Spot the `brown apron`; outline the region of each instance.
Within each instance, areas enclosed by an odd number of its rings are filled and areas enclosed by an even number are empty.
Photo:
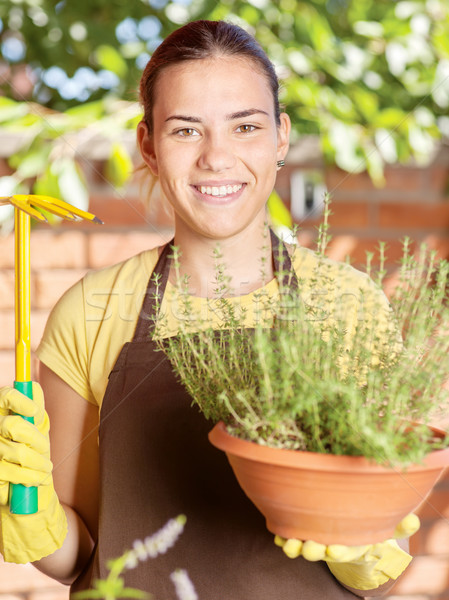
[[[134,540],[143,539],[159,529],[171,518],[183,513],[188,517],[185,529],[175,546],[165,554],[142,563],[125,574],[126,585],[150,592],[155,600],[175,600],[177,596],[169,575],[178,568],[186,569],[201,600],[338,600],[356,597],[335,580],[323,562],[310,563],[301,559],[289,560],[274,543],[274,536],[266,530],[264,519],[241,490],[224,454],[209,443],[207,435],[212,426],[192,403],[191,397],[177,380],[165,355],[157,350],[150,333],[155,317],[155,287],[150,279],[133,340],[125,344],[111,373],[101,410],[99,440],[100,464],[100,514],[98,543],[90,563],[72,587],[72,591],[89,588],[95,578],[103,578],[107,575],[106,561],[131,548]],[[167,244],[153,272],[161,274],[160,295],[164,292],[170,267],[169,248]],[[279,240],[272,234],[274,269],[279,272]],[[282,243],[285,269],[293,273],[287,251]],[[290,285],[298,287],[294,273]]]

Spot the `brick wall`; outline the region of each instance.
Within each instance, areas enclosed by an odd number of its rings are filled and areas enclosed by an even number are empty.
[[[292,152],[292,159],[279,174],[277,188],[288,206],[290,202],[290,174],[297,168],[322,170],[333,199],[331,220],[333,239],[330,246],[330,255],[343,260],[348,253],[356,266],[365,263],[365,250],[373,250],[378,239],[387,241],[390,271],[395,271],[395,262],[400,256],[400,239],[407,234],[417,241],[424,240],[439,251],[440,256],[449,257],[449,151],[444,147],[428,168],[392,167],[387,169],[385,188],[375,188],[366,174],[348,175],[335,168],[324,169],[319,159],[306,156],[299,159]],[[96,176],[91,178],[91,209],[107,223],[101,227],[90,224],[63,225],[53,229],[46,226],[34,227],[32,234],[32,346],[34,350],[40,338],[50,309],[60,295],[88,270],[112,264],[170,237],[169,221],[160,211],[148,219],[145,208],[139,200],[139,186],[134,184],[123,194],[113,193],[95,169]],[[421,510],[422,527],[411,543],[415,558],[407,573],[396,586],[389,600],[449,600],[449,476],[443,478]],[[9,236],[0,240],[0,385],[11,384],[14,377],[13,238]],[[67,600],[67,588],[54,582],[29,566],[8,565],[0,563],[0,600]],[[311,215],[301,223],[300,240],[304,245],[312,245],[319,219]],[[33,374],[36,375],[36,364],[33,358]]]

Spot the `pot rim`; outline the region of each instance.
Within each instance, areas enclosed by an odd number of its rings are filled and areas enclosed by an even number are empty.
[[[337,455],[297,450],[278,448],[263,445],[236,437],[228,433],[224,421],[219,421],[208,434],[209,440],[214,446],[228,454],[259,462],[288,467],[328,471],[337,469],[341,471],[358,471],[363,472],[369,469],[371,473],[416,472],[432,469],[439,470],[449,465],[449,447],[431,452],[425,457],[422,463],[410,465],[406,467],[396,466],[383,466],[362,456]],[[449,434],[433,425],[428,427],[439,437],[445,437]]]

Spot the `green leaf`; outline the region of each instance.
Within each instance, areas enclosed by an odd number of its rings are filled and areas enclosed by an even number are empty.
[[[103,100],[93,102],[89,102],[70,108],[65,111],[65,115],[75,120],[79,120],[85,124],[87,119],[87,122],[91,122],[96,119],[100,119],[105,113],[104,104]]]
[[[293,224],[293,221],[290,212],[287,208],[277,192],[274,189],[268,200],[267,206],[269,213],[274,225],[278,226],[282,225],[291,228]]]
[[[383,169],[384,164],[382,157],[380,153],[377,149],[372,146],[364,150],[366,161],[366,167],[369,174],[373,182],[376,187],[382,187],[385,183],[385,179]]]
[[[120,77],[125,77],[128,70],[126,62],[116,48],[109,45],[100,45],[96,50],[94,55],[97,62],[101,67],[114,73]]]
[[[32,190],[34,194],[51,196],[55,198],[61,198],[62,194],[60,189],[57,175],[53,171],[51,166],[49,165],[40,176],[37,177]],[[50,224],[60,224],[61,218],[48,211],[41,209],[39,209],[45,216]]]
[[[31,151],[17,157],[17,164],[14,164],[13,157],[10,160],[10,165],[17,168],[17,174],[24,179],[38,176],[45,169],[50,152],[50,146],[44,146],[42,147]]]
[[[128,181],[133,169],[133,164],[130,156],[126,149],[122,144],[115,142],[112,146],[111,153],[105,167],[105,174],[108,180],[116,187],[120,188]]]
[[[40,128],[42,124],[43,120],[39,115],[31,114],[27,112],[26,113],[18,115],[7,122],[2,126],[9,131],[21,131],[28,130],[32,127]]]
[[[53,171],[50,165],[43,172],[36,180],[33,187],[33,193],[40,195],[46,195],[58,198],[62,197],[61,196],[61,191],[60,189],[57,175]]]
[[[85,210],[89,207],[89,196],[86,184],[81,171],[75,161],[70,159],[64,159],[53,166],[57,174],[58,183],[62,199],[76,207]]]
[[[436,28],[432,36],[432,40],[436,50],[443,56],[447,59],[449,59],[449,38],[447,29],[447,25],[445,28],[441,22]]]
[[[305,2],[301,2],[297,12],[295,21],[296,29],[300,32],[302,36],[307,36],[316,50],[320,52],[329,52],[332,56],[335,37],[330,24],[330,21],[325,18],[310,4]]]
[[[403,125],[407,119],[407,115],[404,111],[399,108],[390,107],[383,110],[377,113],[374,118],[373,123],[376,128],[394,129]]]
[[[352,95],[354,104],[357,109],[363,116],[366,121],[370,122],[378,111],[379,103],[377,94],[368,91],[358,87],[351,91],[354,93],[350,95]]]
[[[260,12],[253,6],[246,4],[242,7],[240,11],[240,16],[248,23],[254,26],[258,24],[260,20],[261,16]]]
[[[8,121],[15,120],[22,117],[28,113],[28,107],[26,103],[19,103],[5,97],[0,97],[0,122],[4,123]]]

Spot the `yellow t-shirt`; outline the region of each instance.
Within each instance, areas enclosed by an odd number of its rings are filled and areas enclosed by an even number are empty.
[[[158,258],[157,248],[141,253],[121,263],[96,272],[89,273],[64,294],[52,311],[37,351],[39,359],[65,381],[86,400],[100,407],[111,371],[124,344],[132,340],[146,288]],[[291,261],[299,281],[299,292],[303,301],[310,309],[310,318],[343,325],[348,344],[354,336],[357,324],[361,320],[376,333],[374,343],[379,345],[379,353],[384,350],[382,340],[389,340],[396,327],[393,314],[384,294],[368,276],[347,265],[327,259],[320,259],[312,250],[296,247]],[[252,327],[261,316],[261,296],[275,299],[279,296],[278,281],[274,279],[260,290],[230,299],[238,311],[244,309],[245,326]],[[176,289],[168,282],[159,313],[165,315],[169,335],[175,334],[182,312]],[[201,322],[219,326],[220,314],[206,298],[191,297],[193,312],[199,316]]]

